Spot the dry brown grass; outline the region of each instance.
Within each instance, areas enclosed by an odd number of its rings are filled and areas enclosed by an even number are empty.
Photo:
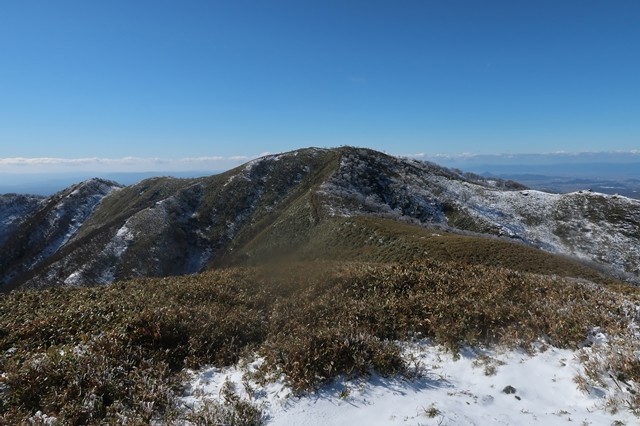
[[[128,418],[130,423],[147,423],[154,419],[169,422],[178,417],[175,405],[184,367],[196,368],[207,364],[230,365],[249,353],[258,353],[265,358],[261,372],[265,380],[280,375],[297,391],[311,390],[339,375],[350,376],[368,374],[372,369],[384,374],[403,373],[407,368],[395,341],[427,336],[455,351],[463,344],[499,344],[527,347],[542,336],[555,346],[576,348],[595,325],[611,336],[628,336],[628,325],[635,312],[629,307],[638,296],[637,289],[624,286],[610,288],[583,281],[517,272],[502,268],[432,261],[399,264],[343,263],[312,262],[251,268],[233,268],[185,277],[139,280],[97,288],[70,288],[9,294],[0,298],[0,422],[16,425],[39,410],[68,424],[118,423]],[[640,382],[640,369],[631,349],[611,357],[611,367],[627,381]],[[220,414],[235,416],[238,409],[259,420],[256,410],[239,404],[231,414],[225,407],[207,406],[195,419]]]

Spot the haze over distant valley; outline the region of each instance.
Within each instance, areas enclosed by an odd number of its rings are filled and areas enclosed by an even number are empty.
[[[189,178],[206,176],[219,173],[219,171],[212,170],[210,171],[178,171],[134,172],[115,172],[107,173],[98,171],[94,172],[82,172],[23,174],[0,173],[0,194],[14,193],[21,194],[29,194],[47,196],[51,195],[78,182],[93,178],[112,180],[124,185],[130,185],[152,177],[169,176],[180,178]]]
[[[549,192],[565,193],[585,189],[612,195],[618,194],[634,198],[640,197],[640,151],[628,152],[601,152],[530,154],[477,155],[433,156],[431,160],[447,166],[489,177],[493,176],[505,179],[514,180],[532,188]]]

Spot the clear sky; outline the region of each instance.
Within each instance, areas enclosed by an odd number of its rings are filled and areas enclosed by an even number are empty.
[[[240,161],[265,152],[280,152],[308,146],[358,145],[397,154],[517,153],[637,150],[640,146],[640,1],[570,0],[505,1],[407,0],[267,0],[245,1],[163,0],[53,1],[17,0],[0,2],[0,171],[11,171],[17,161],[25,171],[34,158],[111,159],[127,158],[144,169],[149,161],[207,157],[212,161]]]

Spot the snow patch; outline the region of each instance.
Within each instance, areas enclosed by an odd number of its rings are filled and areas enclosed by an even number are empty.
[[[315,392],[297,397],[282,380],[263,387],[252,381],[246,373],[254,372],[263,360],[258,359],[241,368],[209,368],[190,373],[192,377],[186,393],[181,401],[187,408],[198,408],[205,400],[218,400],[223,385],[227,380],[233,385],[237,394],[261,407],[266,415],[268,426],[361,424],[410,425],[498,425],[534,424],[547,425],[585,424],[613,424],[617,421],[637,425],[637,418],[627,411],[620,411],[615,415],[605,410],[605,403],[612,390],[602,388],[599,392],[583,393],[577,388],[575,379],[584,369],[578,358],[578,352],[546,346],[532,356],[520,350],[503,351],[474,348],[465,348],[458,359],[442,347],[420,341],[403,344],[404,356],[411,361],[419,375],[417,379],[386,378],[373,374],[368,379],[337,380]]]

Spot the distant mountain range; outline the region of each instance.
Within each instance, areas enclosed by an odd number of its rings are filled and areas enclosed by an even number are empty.
[[[452,260],[463,255],[466,261],[500,263],[499,253],[518,253],[524,258],[534,256],[528,247],[580,260],[585,266],[633,282],[640,282],[640,200],[583,190],[563,195],[534,191],[517,182],[463,172],[412,159],[402,159],[367,149],[345,147],[334,149],[307,149],[263,157],[229,171],[212,176],[183,179],[164,177],[147,179],[128,187],[105,179],[89,179],[50,196],[5,195],[0,197],[0,288],[5,291],[17,288],[38,288],[60,285],[103,284],[132,277],[188,274],[229,264],[249,264],[277,258],[286,259],[346,258],[383,260],[423,256],[449,249]],[[438,236],[460,235],[459,249],[438,245]],[[493,242],[488,251],[478,239]]]
[[[632,152],[566,153],[499,155],[423,156],[446,166],[491,177],[496,177],[518,181],[532,188],[549,192],[566,193],[586,189],[612,195],[617,194],[640,199],[640,152]]]
[[[640,199],[640,179],[615,179],[570,177],[552,174],[548,175],[517,173],[503,173],[499,174],[491,173],[484,173],[483,176],[490,177],[495,177],[503,179],[515,180],[533,189],[556,193],[568,193],[586,189],[596,192],[612,195],[621,195],[632,198]],[[637,166],[640,171],[640,164]]]
[[[638,177],[638,171],[634,166],[640,164],[640,151],[579,152],[575,153],[563,152],[532,154],[486,154],[482,155],[472,154],[442,155],[414,154],[419,158],[437,162],[444,165],[465,169],[502,168],[506,172],[522,171],[523,166],[529,172],[539,173],[542,171],[565,176],[574,175],[594,177],[594,174],[604,174],[600,177],[631,178]]]

